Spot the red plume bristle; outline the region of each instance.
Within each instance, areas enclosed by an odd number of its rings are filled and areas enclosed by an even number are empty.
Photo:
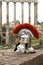
[[[38,40],[40,37],[40,35],[38,31],[33,25],[26,23],[22,24],[19,24],[14,28],[12,32],[14,33],[12,34],[18,34],[18,32],[22,29],[27,29],[31,31],[33,33],[34,37],[36,37]]]

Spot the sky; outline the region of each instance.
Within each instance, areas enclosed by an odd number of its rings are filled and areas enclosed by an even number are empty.
[[[38,0],[38,20],[39,22],[43,22],[43,0]]]
[[[38,21],[41,23],[43,20],[43,14],[42,16],[43,10],[43,0],[38,0]],[[22,18],[22,7],[20,3],[17,3],[16,6],[16,20],[19,20],[21,24]],[[5,2],[1,2],[3,3],[2,8],[2,24],[7,22],[7,16],[6,18],[7,12],[7,6]],[[29,8],[28,3],[24,3],[24,15],[23,13],[24,17],[23,19],[24,23],[27,22],[28,24],[29,19],[28,21],[29,17],[29,14],[28,16],[29,12]],[[11,1],[9,4],[9,22],[15,21],[14,20],[14,5]],[[31,3],[31,24],[34,24],[34,3]]]

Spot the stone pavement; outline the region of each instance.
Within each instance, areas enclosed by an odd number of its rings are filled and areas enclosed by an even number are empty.
[[[28,53],[24,54],[20,55],[22,54],[17,54],[17,53],[12,50],[14,49],[11,49],[7,50],[0,50],[0,65],[43,65],[43,49],[41,50],[36,50],[36,53]]]

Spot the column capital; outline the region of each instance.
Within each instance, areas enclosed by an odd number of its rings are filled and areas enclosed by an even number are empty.
[[[20,2],[23,4],[24,4],[24,2]]]
[[[15,3],[17,2],[12,2]]]
[[[31,4],[32,3],[29,3],[29,7]]]
[[[21,2],[23,8],[23,6],[24,2]]]
[[[5,2],[7,3],[8,6],[9,4],[9,2]]]
[[[13,2],[15,7],[16,3],[16,2]]]
[[[34,2],[34,5],[37,5],[38,3],[39,2]]]
[[[5,2],[7,3],[7,7],[9,7],[9,2]]]
[[[28,4],[31,4],[31,2],[28,2]]]

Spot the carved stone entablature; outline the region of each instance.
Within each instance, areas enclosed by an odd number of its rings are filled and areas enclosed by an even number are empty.
[[[9,2],[39,2],[36,0],[0,0],[0,1]]]

